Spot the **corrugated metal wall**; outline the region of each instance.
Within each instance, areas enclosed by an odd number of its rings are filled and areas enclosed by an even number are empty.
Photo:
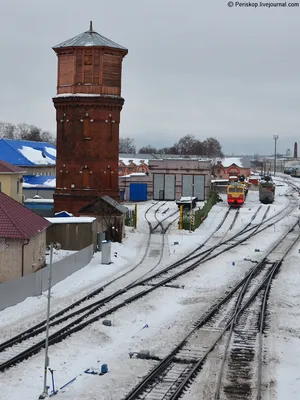
[[[153,199],[156,200],[163,200],[164,198],[164,174],[153,174]]]
[[[165,175],[165,179],[164,196],[164,200],[175,200],[175,175]]]
[[[205,180],[204,175],[183,175],[182,178],[182,197],[187,197],[191,196],[198,197],[198,201],[203,201],[205,198]]]
[[[188,197],[193,196],[192,186],[193,182],[193,175],[182,175],[182,197]]]
[[[194,178],[194,195],[196,198],[197,196],[199,201],[204,201],[205,197],[205,180],[203,175],[195,175]]]
[[[146,201],[147,199],[147,184],[145,183],[130,183],[130,201]]]

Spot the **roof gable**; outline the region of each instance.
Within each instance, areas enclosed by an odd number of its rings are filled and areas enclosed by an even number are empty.
[[[55,165],[56,161],[56,148],[51,143],[43,142],[20,140],[0,139],[0,158],[7,162],[8,162],[17,166],[34,166],[39,165],[43,166],[50,165]]]
[[[101,196],[96,199],[92,202],[85,206],[79,210],[79,213],[94,214],[106,214],[115,213],[120,215],[126,213],[128,210],[128,208],[120,204],[109,196]]]
[[[25,170],[14,165],[8,162],[1,160],[0,161],[0,174],[2,173],[17,174],[21,174],[26,172]]]
[[[30,239],[52,224],[44,218],[24,206],[5,194],[0,191],[0,237],[4,238],[19,239]]]

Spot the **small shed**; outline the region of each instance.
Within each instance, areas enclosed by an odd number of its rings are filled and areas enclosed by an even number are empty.
[[[56,217],[52,218],[46,218],[52,225],[47,229],[46,236],[46,240],[47,244],[56,242],[60,243],[62,249],[67,250],[80,250],[89,246],[93,243],[94,250],[96,250],[97,242],[97,237],[96,218],[92,217]]]
[[[128,208],[122,205],[113,199],[109,196],[105,195],[97,198],[92,202],[79,210],[80,215],[85,216],[92,216],[97,218],[97,232],[105,232],[106,236],[106,240],[109,240],[121,242],[125,234],[125,215],[128,210]]]

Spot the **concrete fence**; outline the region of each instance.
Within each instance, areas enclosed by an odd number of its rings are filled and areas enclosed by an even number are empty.
[[[38,296],[48,289],[49,281],[49,266],[48,266],[36,272],[18,279],[13,280],[6,282],[0,284],[0,311],[8,307],[15,305],[29,297],[34,296]],[[52,286],[61,281],[73,273],[85,266],[91,261],[93,254],[93,244],[87,247],[52,264]]]

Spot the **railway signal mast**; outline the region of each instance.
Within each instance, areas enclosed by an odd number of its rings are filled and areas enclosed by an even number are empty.
[[[279,135],[273,135],[273,138],[275,142],[274,160],[274,177],[276,174],[276,161],[277,145],[277,141],[279,137]]]

